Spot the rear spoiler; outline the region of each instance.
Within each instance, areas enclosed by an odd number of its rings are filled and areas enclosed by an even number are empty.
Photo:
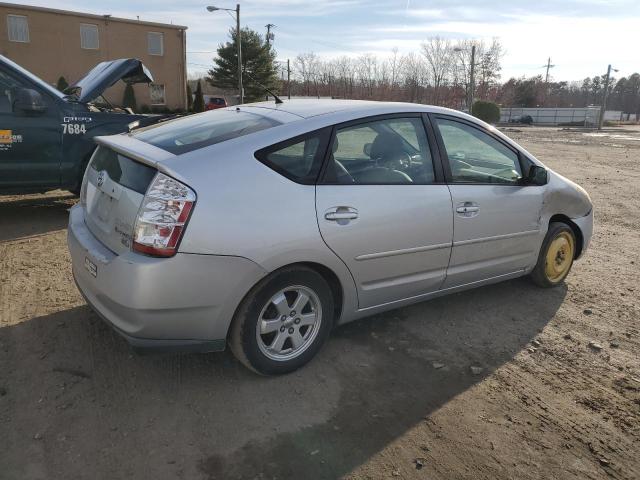
[[[127,133],[109,136],[97,136],[93,139],[98,145],[105,146],[125,156],[160,170],[158,163],[176,156],[169,152],[142,141]]]
[[[191,113],[176,113],[178,114],[154,115],[149,115],[139,119],[132,122],[127,125],[129,133],[130,132],[137,129],[142,128],[149,126],[178,118],[193,114]]]

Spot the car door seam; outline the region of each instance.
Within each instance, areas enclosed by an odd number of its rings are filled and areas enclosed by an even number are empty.
[[[314,207],[316,219],[316,223],[320,237],[325,245],[338,259],[345,267],[349,274],[352,280],[357,302],[358,308],[360,307],[360,301],[359,294],[356,281],[351,270],[344,260],[334,251],[325,239],[322,233],[318,211],[318,206],[317,193],[318,186],[317,183],[314,187]]]

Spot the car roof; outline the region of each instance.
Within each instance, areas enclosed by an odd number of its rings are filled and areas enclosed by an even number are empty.
[[[283,103],[277,104],[273,101],[268,101],[248,104],[239,106],[241,108],[260,108],[283,111],[302,118],[307,118],[334,113],[348,111],[362,116],[366,116],[389,113],[392,111],[399,112],[436,112],[452,114],[461,114],[461,112],[445,108],[428,105],[399,102],[388,102],[357,100],[323,99],[294,99],[290,100],[283,100]]]

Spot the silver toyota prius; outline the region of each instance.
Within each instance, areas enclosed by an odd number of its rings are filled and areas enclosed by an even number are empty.
[[[135,347],[177,351],[218,351],[228,344],[241,362],[260,374],[288,373],[302,366],[318,352],[335,325],[453,292],[527,275],[541,288],[561,285],[575,260],[586,251],[592,232],[592,204],[586,190],[544,166],[539,160],[491,126],[458,111],[416,104],[329,100],[294,100],[281,103],[265,102],[209,111],[115,136],[101,137],[84,176],[80,202],[71,209],[67,238],[77,285],[91,307]]]

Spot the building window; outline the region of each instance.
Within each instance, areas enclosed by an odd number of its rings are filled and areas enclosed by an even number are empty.
[[[164,54],[163,41],[163,33],[153,32],[148,32],[148,53],[151,55],[161,56]]]
[[[98,26],[93,24],[80,24],[80,29],[81,49],[99,49],[99,39]]]
[[[166,101],[165,100],[165,88],[164,84],[149,84],[150,91],[150,95],[151,105],[165,105]]]
[[[9,41],[26,43],[30,41],[29,36],[29,32],[27,18],[26,16],[18,15],[7,15],[8,37]]]

